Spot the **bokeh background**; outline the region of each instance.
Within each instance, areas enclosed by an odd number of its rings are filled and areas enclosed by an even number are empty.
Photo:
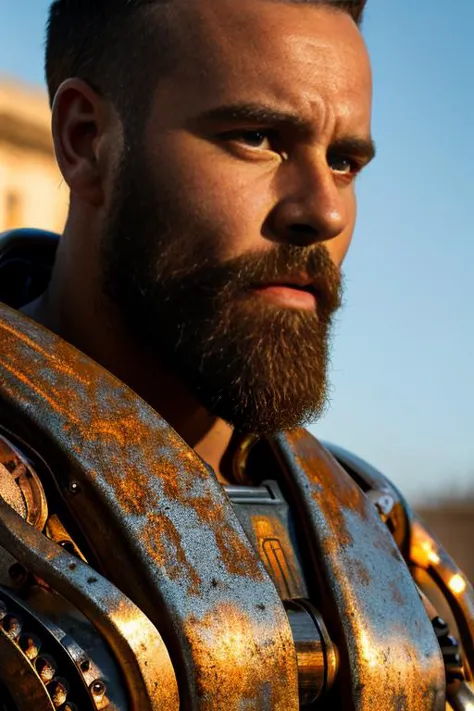
[[[325,417],[311,428],[319,437],[351,449],[388,475],[400,488],[474,574],[470,544],[474,531],[474,328],[473,320],[474,204],[474,45],[472,38],[474,3],[470,0],[369,0],[363,31],[372,55],[375,80],[374,133],[379,157],[359,180],[359,220],[353,246],[346,263],[346,305],[337,323],[331,371],[331,402]],[[52,161],[49,134],[49,115],[43,84],[43,42],[48,0],[0,0],[0,230],[21,224],[61,230],[67,206],[67,193]]]

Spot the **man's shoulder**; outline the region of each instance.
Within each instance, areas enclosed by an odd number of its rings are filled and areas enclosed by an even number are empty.
[[[32,229],[17,229],[0,233],[0,301],[14,308],[18,308],[33,300],[43,292],[49,281],[59,239],[57,234],[42,230],[30,228]]]

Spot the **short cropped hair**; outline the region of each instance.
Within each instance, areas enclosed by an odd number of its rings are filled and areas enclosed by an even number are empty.
[[[152,79],[146,69],[151,65],[156,70],[165,72],[180,59],[173,56],[173,43],[167,21],[156,19],[155,12],[159,7],[165,14],[175,0],[54,0],[50,6],[46,37],[46,52],[45,71],[51,105],[61,83],[68,78],[77,77],[86,81],[94,88],[112,100],[120,114],[131,113],[130,108],[136,114],[145,108],[143,104],[152,87],[149,83]],[[285,0],[297,3],[320,4],[349,13],[359,26],[367,0]]]

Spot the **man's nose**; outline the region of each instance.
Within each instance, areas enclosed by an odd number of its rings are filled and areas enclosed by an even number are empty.
[[[268,226],[274,239],[300,246],[308,246],[314,243],[328,241],[340,235],[348,225],[348,210],[344,194],[350,187],[338,185],[332,172],[325,161],[323,165],[312,165],[303,169],[288,165],[283,168],[286,173],[279,184],[280,198],[268,219]]]

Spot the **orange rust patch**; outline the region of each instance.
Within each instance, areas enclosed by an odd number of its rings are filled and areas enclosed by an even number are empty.
[[[163,483],[164,492],[172,501],[183,501],[188,506],[195,511],[200,521],[213,531],[219,551],[226,568],[230,574],[247,576],[260,581],[263,575],[253,551],[247,546],[228,521],[229,510],[227,502],[223,505],[217,504],[210,488],[199,495],[192,495],[192,485],[193,481],[187,473],[183,475],[178,466],[168,461],[164,468],[160,468],[160,478]],[[205,468],[199,472],[201,481],[205,479],[205,475],[211,477]],[[194,455],[190,456],[184,451],[191,466],[194,464]]]
[[[268,631],[265,627],[265,620],[250,616],[235,606],[220,603],[201,619],[191,616],[186,620],[185,633],[193,648],[197,650],[196,658],[201,662],[196,671],[196,683],[201,702],[200,709],[204,711],[212,711],[216,708],[225,708],[229,711],[239,711],[243,708],[270,708],[276,711],[296,711],[299,707],[296,680],[296,658],[293,646],[288,648],[287,639],[283,629],[272,635],[274,642],[268,645]],[[271,681],[267,678],[268,668],[274,672]]]
[[[361,490],[332,456],[315,438],[303,429],[288,433],[287,438],[294,451],[296,461],[301,468],[316,487],[314,498],[325,497],[327,489],[333,493],[340,505],[351,510],[358,509],[364,496]]]
[[[324,547],[329,551],[338,546],[349,546],[352,542],[352,537],[347,530],[344,514],[346,510],[358,513],[362,518],[366,517],[367,504],[364,495],[358,486],[329,453],[322,446],[315,438],[303,429],[301,429],[285,434],[298,467],[302,470],[313,485],[311,495],[316,506],[322,505],[325,510],[329,512],[330,519],[337,536],[328,536],[324,543]]]
[[[171,520],[162,514],[150,514],[149,519],[151,526],[143,531],[143,542],[148,552],[160,567],[164,567],[172,580],[185,580],[188,588],[188,594],[199,595],[202,579],[187,558],[180,534]]]

